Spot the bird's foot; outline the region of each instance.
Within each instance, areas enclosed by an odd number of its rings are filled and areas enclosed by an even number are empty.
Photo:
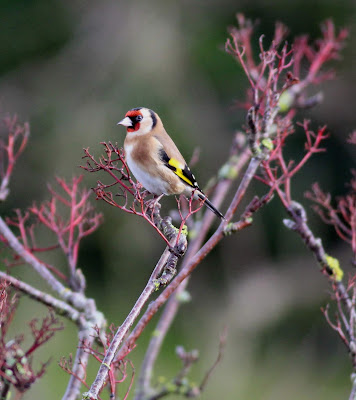
[[[141,192],[141,196],[144,200],[144,198],[151,194],[148,190],[144,190]]]
[[[148,208],[152,209],[152,213],[158,204],[160,200],[164,195],[164,194],[159,195],[161,196],[157,196],[155,195],[153,199],[150,199],[145,202]]]

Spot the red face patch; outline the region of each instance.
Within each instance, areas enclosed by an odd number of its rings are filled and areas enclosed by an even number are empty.
[[[142,115],[140,110],[131,110],[127,112],[125,116],[126,117],[135,117],[139,115],[143,116]]]
[[[131,120],[133,124],[133,126],[131,127],[127,127],[127,131],[130,132],[134,132],[139,130],[140,128],[140,124],[137,118],[139,116],[143,117],[142,116],[142,114],[140,110],[134,110],[136,109],[132,110],[131,110],[126,113],[125,117],[129,117]]]
[[[139,130],[139,123],[136,124],[132,127],[127,127],[127,132],[134,132],[138,130]]]

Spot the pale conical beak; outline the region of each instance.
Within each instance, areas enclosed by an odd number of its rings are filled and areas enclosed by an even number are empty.
[[[133,125],[132,121],[129,117],[125,117],[125,118],[121,120],[121,121],[116,124],[118,125],[122,125],[128,127],[132,127]]]

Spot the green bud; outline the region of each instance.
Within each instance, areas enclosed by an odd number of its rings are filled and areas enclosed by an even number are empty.
[[[292,105],[294,101],[294,97],[289,90],[285,90],[281,95],[278,102],[278,105],[281,112],[287,112],[290,108]]]
[[[266,148],[271,151],[272,149],[273,151],[273,143],[271,139],[267,138],[266,138],[262,140],[262,145]]]

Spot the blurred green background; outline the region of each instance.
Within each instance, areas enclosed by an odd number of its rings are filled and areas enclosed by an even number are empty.
[[[244,100],[247,82],[243,72],[232,58],[223,51],[228,26],[235,25],[235,12],[244,12],[247,17],[260,20],[255,39],[263,32],[270,41],[276,19],[290,27],[289,42],[293,36],[309,32],[312,38],[318,37],[320,23],[331,16],[337,27],[350,27],[350,37],[341,61],[332,64],[337,68],[337,80],[321,85],[326,101],[298,118],[311,118],[313,128],[327,124],[332,135],[327,144],[328,152],[315,156],[295,181],[293,191],[297,200],[302,200],[304,191],[315,181],[334,194],[343,194],[356,153],[346,142],[347,135],[356,127],[354,88],[356,81],[355,1],[305,1],[220,0],[190,1],[110,1],[2,0],[0,4],[0,98],[2,111],[14,112],[32,125],[30,143],[16,167],[8,201],[0,205],[1,215],[11,215],[13,208],[23,208],[48,198],[46,183],[54,183],[54,176],[69,178],[79,173],[83,147],[90,147],[95,154],[101,153],[100,141],[124,141],[124,129],[115,125],[131,107],[146,106],[157,111],[185,157],[189,159],[197,146],[202,151],[194,171],[202,187],[224,161],[234,133],[244,122],[244,112],[233,107],[234,100]],[[201,359],[192,372],[192,379],[198,383],[216,357],[219,336],[226,324],[229,329],[225,358],[213,375],[202,399],[250,399],[347,399],[350,389],[350,365],[346,351],[321,314],[320,308],[328,302],[329,294],[325,279],[318,271],[313,258],[296,236],[280,223],[286,215],[276,199],[257,215],[251,228],[224,240],[194,273],[189,288],[193,300],[182,307],[165,343],[156,367],[156,376],[172,377],[181,365],[175,356],[175,345],[182,344],[187,349],[199,348]],[[97,202],[94,206],[104,214],[105,222],[97,232],[83,242],[79,263],[87,278],[87,295],[94,297],[109,321],[119,325],[134,304],[163,248],[163,244],[145,222]],[[61,399],[68,377],[57,365],[58,358],[76,352],[76,329],[65,321],[67,327],[37,354],[36,363],[53,356],[48,372],[23,399]],[[340,258],[346,271],[351,255],[329,227],[322,224],[308,207],[312,227],[323,239],[329,253]],[[30,316],[42,316],[43,308],[24,298],[10,333],[29,332],[26,323]],[[154,320],[131,356],[138,371],[150,334],[154,327]],[[17,269],[33,284],[45,288],[38,278],[23,267]],[[51,262],[65,268],[64,257],[51,255]],[[87,175],[84,182],[87,187],[95,186],[97,176]],[[175,205],[175,200],[166,198],[163,203],[167,210]],[[261,190],[257,184],[248,194],[249,198]],[[297,138],[294,143],[299,150],[302,140]]]

